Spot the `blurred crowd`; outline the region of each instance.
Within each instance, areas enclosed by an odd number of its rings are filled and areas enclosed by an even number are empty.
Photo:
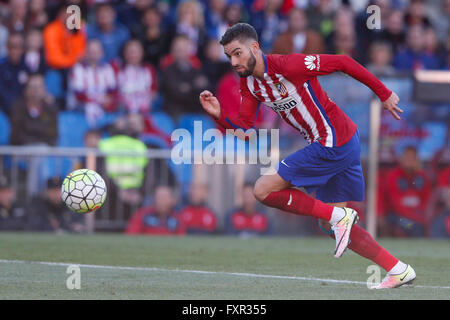
[[[219,43],[220,37],[228,27],[238,22],[250,22],[257,30],[263,52],[286,54],[293,52],[343,54],[351,56],[379,76],[407,74],[419,69],[450,70],[450,1],[396,0],[355,1],[349,0],[102,0],[2,0],[0,4],[0,111],[11,127],[7,144],[36,146],[49,145],[80,146],[70,137],[73,132],[63,133],[69,137],[62,145],[61,130],[76,131],[83,120],[89,130],[83,137],[82,145],[107,151],[122,148],[133,151],[143,151],[150,147],[166,148],[171,146],[170,127],[177,127],[191,115],[200,115],[202,110],[197,96],[204,88],[213,91],[229,114],[237,113],[240,101],[238,77],[231,69]],[[396,167],[380,171],[387,190],[380,190],[380,221],[387,235],[413,235],[450,234],[449,174],[447,166],[432,177],[421,171],[416,151],[407,149]],[[127,229],[127,233],[158,231],[164,221],[165,228],[182,233],[189,229],[187,221],[193,216],[189,208],[175,214],[176,201],[169,197],[169,186],[155,186],[154,206],[144,207],[134,214]],[[114,159],[110,157],[105,162],[109,177],[117,184],[118,196],[130,203],[141,203],[139,191],[147,162],[140,157],[129,160],[137,169],[132,179],[121,180],[120,172],[115,172]],[[230,233],[241,224],[250,224],[245,212],[251,209],[240,208],[235,216],[230,213],[225,224]],[[381,22],[379,29],[368,29],[366,7],[373,4],[379,6]],[[67,8],[74,4],[80,8],[81,28],[68,28],[67,21],[76,18]],[[260,126],[276,128],[274,114],[259,113],[256,123]],[[74,127],[61,126],[61,113],[82,115]],[[6,185],[0,187],[0,230],[10,201],[3,201]],[[215,216],[211,212],[204,215],[209,223],[205,230],[215,230]],[[437,228],[432,222],[441,218]],[[396,200],[388,198],[395,194]]]
[[[218,216],[207,204],[209,193],[209,186],[204,183],[195,182],[190,185],[187,200],[179,199],[176,190],[173,186],[163,184],[156,186],[151,204],[142,207],[132,214],[125,231],[128,235],[156,235],[217,234],[219,230]],[[36,195],[29,202],[17,201],[15,189],[5,176],[0,176],[0,231],[25,231],[62,233],[82,233],[87,231],[82,214],[75,214],[69,210],[61,200],[61,189],[62,179],[58,177],[48,179],[45,192]],[[220,233],[243,237],[268,235],[272,234],[272,223],[267,214],[258,209],[257,201],[253,196],[253,184],[245,184],[242,189],[244,200],[241,206],[232,209],[225,215],[224,220],[225,227]]]

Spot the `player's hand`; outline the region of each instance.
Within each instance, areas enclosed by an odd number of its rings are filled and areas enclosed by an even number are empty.
[[[395,92],[392,92],[391,96],[386,100],[383,102],[382,103],[382,107],[386,110],[387,110],[398,120],[402,119],[401,118],[399,114],[399,113],[403,113],[403,110],[397,106],[399,101],[399,98]]]
[[[202,105],[202,106],[207,113],[216,119],[219,119],[221,115],[221,111],[220,104],[218,100],[210,91],[206,90],[201,93],[199,98]]]

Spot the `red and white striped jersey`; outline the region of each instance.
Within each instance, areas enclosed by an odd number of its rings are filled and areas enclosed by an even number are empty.
[[[72,69],[70,74],[69,83],[70,91],[74,94],[75,98],[78,103],[95,103],[100,104],[106,94],[115,92],[117,88],[116,77],[115,73],[111,65],[107,63],[93,67],[85,63],[77,63]]]
[[[318,142],[327,147],[341,146],[351,139],[357,128],[355,124],[328,96],[319,83],[316,76],[329,74],[340,70],[370,87],[383,102],[391,95],[391,91],[384,86],[376,77],[350,57],[342,55],[310,55],[300,54],[278,55],[263,55],[265,66],[264,80],[251,76],[241,79],[240,87],[241,95],[241,107],[237,118],[231,118],[222,113],[221,118],[217,120],[223,127],[231,129],[241,128],[245,130],[252,128],[261,103],[269,107],[288,123],[303,134],[309,143]]]
[[[156,94],[157,88],[157,82],[156,73],[153,67],[146,64],[142,66],[136,66],[126,65],[118,70],[118,82],[120,99],[127,111],[132,113],[145,112],[143,113],[150,111],[152,102]]]

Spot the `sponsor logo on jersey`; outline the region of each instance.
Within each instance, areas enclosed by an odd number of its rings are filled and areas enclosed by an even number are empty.
[[[276,112],[285,111],[289,110],[295,107],[298,103],[296,100],[292,99],[288,99],[280,102],[272,102],[270,103],[270,107]]]
[[[306,66],[306,68],[312,71],[313,70],[317,69],[318,65],[316,64],[318,61],[316,63],[317,57],[312,55],[309,55],[305,57],[305,61],[304,62]]]

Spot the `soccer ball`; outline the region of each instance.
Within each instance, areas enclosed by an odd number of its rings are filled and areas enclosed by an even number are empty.
[[[79,213],[90,213],[100,208],[103,204],[105,202],[107,191],[106,185],[103,179],[99,174],[92,170],[86,169],[80,169],[69,173],[64,180],[62,185],[61,196],[64,203],[73,211]]]

